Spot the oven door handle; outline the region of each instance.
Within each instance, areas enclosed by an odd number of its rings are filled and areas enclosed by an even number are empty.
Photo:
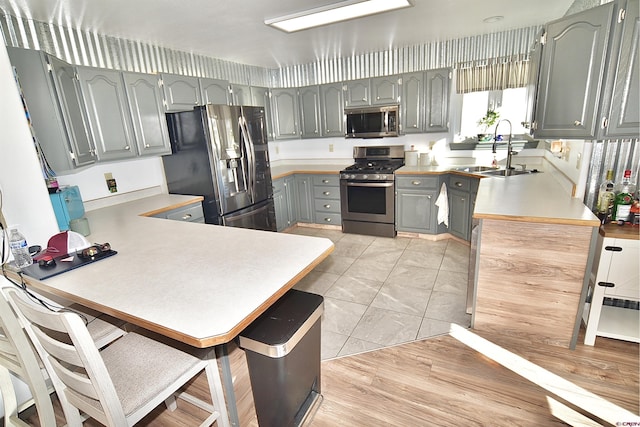
[[[368,187],[391,187],[395,184],[392,182],[347,182],[346,184],[347,186]]]

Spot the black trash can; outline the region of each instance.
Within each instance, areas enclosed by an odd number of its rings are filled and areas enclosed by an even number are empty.
[[[320,364],[321,322],[320,318],[323,311],[323,296],[292,289],[287,292],[239,335],[239,346],[245,350],[258,422],[261,427],[301,426],[321,401]]]

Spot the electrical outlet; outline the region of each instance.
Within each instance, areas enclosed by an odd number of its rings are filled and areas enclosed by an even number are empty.
[[[104,175],[107,185],[109,192],[114,193],[118,192],[117,191],[117,185],[116,181],[113,177],[113,173],[105,173]]]
[[[581,159],[582,153],[578,153],[577,156],[576,165],[576,169],[578,169],[579,170],[581,166]]]
[[[333,144],[329,144],[329,152],[334,152],[334,146]]]

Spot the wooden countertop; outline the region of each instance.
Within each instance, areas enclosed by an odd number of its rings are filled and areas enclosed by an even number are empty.
[[[295,174],[339,174],[339,172],[354,163],[348,161],[343,164],[316,164],[294,163],[280,163],[271,167],[272,180]]]
[[[610,238],[618,238],[634,240],[640,240],[640,227],[627,224],[620,226],[614,223],[610,223],[601,226],[599,231],[600,235]]]
[[[159,195],[87,212],[91,230],[90,242],[109,242],[117,254],[63,274],[40,281],[24,276],[29,286],[85,305],[197,347],[208,347],[230,341],[252,321],[333,251],[333,244],[329,239],[193,223],[140,216],[192,203],[201,199],[193,196]]]
[[[480,219],[497,219],[537,223],[564,224],[590,226],[596,227],[600,225],[600,221],[579,199],[571,197],[555,180],[551,175],[543,173],[521,175],[506,177],[496,177],[480,180],[473,217]]]

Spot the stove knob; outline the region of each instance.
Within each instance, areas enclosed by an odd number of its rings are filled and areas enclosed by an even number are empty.
[[[366,175],[362,175],[362,179],[364,180],[368,179],[368,175],[364,174]]]
[[[381,179],[383,180],[387,180],[387,175],[381,175]]]
[[[355,176],[357,175],[354,174],[350,175],[351,180],[352,179],[355,179],[357,177]]]
[[[381,176],[378,174],[377,173],[374,177],[374,179],[379,180],[381,179]]]

